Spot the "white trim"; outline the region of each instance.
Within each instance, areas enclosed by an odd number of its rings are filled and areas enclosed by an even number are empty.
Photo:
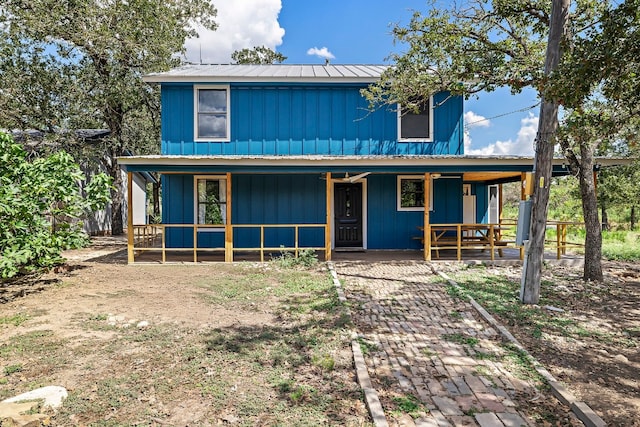
[[[397,187],[396,198],[397,204],[396,208],[398,212],[419,211],[424,211],[424,206],[414,207],[401,207],[401,181],[407,179],[416,180],[420,180],[424,181],[424,175],[397,175]],[[431,177],[430,182],[430,191],[429,210],[433,212],[434,188],[433,184],[435,178]]]
[[[323,167],[326,172],[326,167],[344,167],[348,168],[359,167],[365,168],[407,166],[419,167],[423,170],[427,168],[441,171],[443,167],[467,167],[471,166],[480,167],[473,172],[495,171],[504,166],[517,166],[530,171],[533,166],[533,156],[476,156],[442,155],[370,156],[337,156],[315,155],[302,156],[248,155],[220,155],[210,156],[188,155],[148,155],[144,156],[125,156],[116,158],[119,165],[183,166],[238,166],[269,167],[278,166],[291,167],[295,166],[310,167]],[[596,163],[604,166],[627,165],[634,163],[635,158],[597,158]],[[556,166],[566,164],[566,159],[560,158],[554,158],[552,162]],[[514,174],[520,173],[520,170],[514,170]]]
[[[500,201],[499,184],[491,184],[487,186],[487,222],[490,223],[497,224],[500,222],[499,217]],[[495,188],[496,201],[496,205],[495,210],[496,218],[492,222],[491,213],[491,188]]]
[[[368,247],[368,210],[367,206],[368,202],[367,179],[365,177],[350,183],[353,184],[358,183],[362,183],[362,228],[363,248],[365,251]],[[332,195],[330,203],[331,239],[331,246],[332,250],[335,249],[335,212],[334,208],[335,198],[335,183],[345,183],[345,181],[340,178],[332,178]]]
[[[194,224],[198,224],[198,201],[198,181],[203,179],[212,181],[216,180],[220,181],[220,188],[221,194],[224,194],[224,201],[225,207],[227,202],[226,187],[226,175],[193,175],[193,197],[194,201],[193,220]],[[198,232],[225,232],[225,227],[208,227],[206,228],[198,228]],[[223,222],[227,222],[226,215],[226,209],[222,211]]]
[[[402,108],[400,104],[397,104],[397,142],[434,142],[434,119],[433,96],[429,96],[429,138],[402,138],[401,135],[402,111]]]
[[[231,126],[230,125],[231,120],[230,101],[230,85],[193,85],[194,111],[194,115],[193,119],[194,123],[194,142],[228,142],[231,140],[230,133]],[[226,90],[226,133],[225,138],[198,137],[198,119],[199,95],[198,97],[199,90]]]

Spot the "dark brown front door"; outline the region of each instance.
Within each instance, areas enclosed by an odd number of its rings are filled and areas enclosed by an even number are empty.
[[[335,248],[363,248],[363,243],[362,216],[363,212],[362,205],[362,183],[336,183],[334,189]]]

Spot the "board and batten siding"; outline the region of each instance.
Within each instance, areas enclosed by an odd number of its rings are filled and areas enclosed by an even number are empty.
[[[419,227],[423,225],[423,211],[397,211],[397,175],[369,175],[368,180],[368,249],[421,249],[421,241],[411,237],[420,235]],[[462,178],[444,178],[433,180],[433,208],[430,212],[430,223],[439,223],[462,222]]]
[[[234,174],[232,178],[232,224],[325,224],[325,181],[317,174]],[[423,225],[423,211],[397,211],[397,176],[393,174],[374,174],[367,177],[367,237],[369,249],[420,249],[420,241],[411,238],[419,234],[418,227]],[[191,224],[194,220],[194,202],[193,175],[176,174],[163,176],[163,223]],[[441,178],[434,181],[434,204],[430,216],[431,223],[462,222],[462,178]],[[292,247],[294,240],[293,229],[275,229],[265,230],[265,246],[277,248],[281,245]],[[167,247],[190,247],[193,242],[193,228],[168,228],[167,233]],[[258,228],[236,228],[234,232],[234,247],[259,247],[260,232]],[[307,228],[300,231],[299,241],[301,246],[324,246],[324,231],[320,228]],[[202,247],[224,247],[223,233],[202,231],[198,235],[198,244]]]
[[[361,85],[302,85],[230,84],[230,103],[231,137],[229,142],[194,142],[194,93],[192,84],[162,84],[162,154],[169,155],[422,155],[444,154],[457,155],[463,154],[463,138],[462,99],[442,93],[434,95],[434,142],[397,142],[397,113],[394,106],[382,106],[374,111],[369,111],[367,102],[360,93]]]
[[[232,224],[325,224],[325,181],[320,179],[320,174],[271,175],[253,174],[249,175],[233,175],[232,180]],[[163,224],[192,224],[194,220],[194,175],[170,174],[163,176]],[[265,231],[265,246],[276,247],[283,245],[291,247],[294,242],[294,233],[292,228],[283,229],[273,228]],[[168,227],[166,232],[167,236],[167,247],[191,247],[193,243],[193,228],[174,228]],[[234,247],[260,247],[260,228],[237,228],[234,232]],[[301,246],[313,246],[318,247],[324,245],[324,228],[309,228],[300,230],[299,242]],[[198,235],[198,246],[224,248],[224,233],[217,231],[200,231]]]

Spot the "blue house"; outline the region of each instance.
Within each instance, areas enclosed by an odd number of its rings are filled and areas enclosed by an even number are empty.
[[[492,224],[499,223],[501,182],[523,179],[533,166],[531,157],[470,157],[464,155],[463,99],[439,92],[426,101],[418,113],[403,111],[401,106],[382,106],[372,112],[360,91],[378,79],[386,67],[364,65],[191,65],[144,77],[147,83],[160,84],[162,107],[161,155],[120,158],[119,163],[129,172],[158,172],[162,178],[162,212],[161,237],[162,261],[169,250],[185,251],[196,260],[218,252],[228,262],[247,252],[264,254],[282,249],[297,251],[310,247],[330,259],[334,250],[422,250],[431,238],[424,225],[465,223]],[[134,233],[130,233],[129,261],[134,260]],[[152,250],[138,245],[135,251]],[[138,226],[130,223],[130,231]]]

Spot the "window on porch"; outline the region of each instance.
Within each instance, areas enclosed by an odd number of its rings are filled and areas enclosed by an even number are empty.
[[[195,177],[196,184],[195,187],[196,191],[195,221],[198,224],[212,224],[217,225],[226,223],[226,179],[221,177],[209,176],[201,177]]]
[[[397,179],[397,211],[424,211],[424,176],[418,175],[400,175]],[[433,180],[432,178],[429,206],[429,210],[433,210]]]

